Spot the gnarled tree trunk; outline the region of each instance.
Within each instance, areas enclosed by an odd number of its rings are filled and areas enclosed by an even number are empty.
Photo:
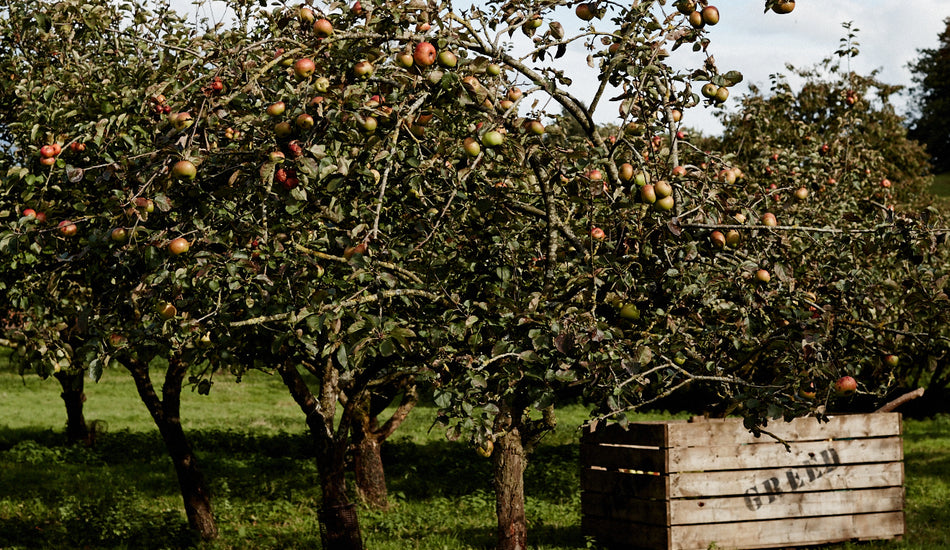
[[[392,386],[393,391],[387,395],[377,392],[365,392],[363,400],[352,408],[354,420],[352,432],[354,448],[354,466],[357,491],[363,502],[375,508],[383,510],[389,508],[388,491],[384,467],[381,454],[382,444],[402,423],[415,405],[418,397],[415,386],[411,379],[406,379],[402,383]],[[398,391],[403,391],[399,405],[390,418],[380,427],[378,417],[392,401],[392,395]]]
[[[84,417],[84,403],[86,399],[84,392],[84,372],[68,373],[63,370],[54,374],[62,389],[61,397],[65,405],[67,417],[66,435],[70,442],[81,442],[87,444],[91,444],[91,434]]]
[[[495,443],[493,457],[494,474],[493,481],[496,499],[497,529],[497,550],[527,550],[527,531],[524,502],[524,473],[527,463],[520,428],[512,425]]]
[[[304,413],[309,430],[317,449],[316,461],[321,482],[322,496],[322,508],[319,515],[324,550],[364,550],[356,508],[348,496],[345,476],[346,452],[349,446],[350,416],[345,411],[338,427],[334,426],[335,405],[339,398],[338,375],[329,358],[320,375],[321,385],[318,399],[310,389],[295,365],[285,362],[278,367],[282,379],[295,401]]]
[[[192,448],[183,431],[180,418],[180,400],[182,384],[187,371],[187,365],[177,358],[171,357],[162,388],[162,399],[158,397],[151,381],[148,369],[148,365],[136,358],[122,358],[122,362],[132,375],[140,396],[159,430],[175,468],[189,525],[204,541],[218,538],[218,531],[212,511],[210,492]]]

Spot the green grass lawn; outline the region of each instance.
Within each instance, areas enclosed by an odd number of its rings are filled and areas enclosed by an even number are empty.
[[[934,176],[934,181],[931,187],[931,191],[937,196],[950,198],[950,173],[945,173]]]
[[[190,545],[173,471],[152,422],[123,372],[107,372],[100,383],[87,386],[86,419],[102,421],[107,428],[93,449],[63,444],[64,413],[57,383],[31,377],[21,378],[5,369],[0,377],[0,548],[178,548]],[[222,540],[198,546],[206,549],[247,548],[267,549],[320,548],[317,518],[319,491],[311,444],[304,431],[303,418],[276,378],[253,372],[239,384],[221,376],[208,397],[188,391],[183,400],[183,423],[194,443],[215,495],[214,503]],[[416,549],[439,550],[492,548],[494,538],[494,507],[489,460],[478,457],[467,444],[448,442],[438,430],[429,431],[434,410],[421,406],[386,445],[384,453],[393,508],[390,512],[359,511],[367,547],[376,550]],[[590,548],[580,531],[577,427],[586,414],[581,406],[565,409],[556,432],[550,435],[532,458],[526,475],[529,536],[533,549]],[[898,549],[950,548],[950,416],[929,421],[905,421],[908,533],[904,541],[838,545],[825,548]]]

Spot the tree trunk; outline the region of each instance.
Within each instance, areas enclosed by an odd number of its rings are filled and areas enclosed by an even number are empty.
[[[385,472],[381,454],[381,442],[371,433],[365,433],[357,428],[354,432],[355,451],[354,456],[354,466],[357,490],[360,497],[365,503],[377,509],[384,510],[388,509],[388,490],[385,476]]]
[[[183,431],[180,419],[180,398],[182,385],[188,366],[176,358],[171,358],[162,389],[162,400],[157,396],[150,378],[147,365],[137,359],[125,359],[124,364],[134,378],[140,397],[146,406],[159,430],[175,468],[189,525],[204,541],[218,538],[218,531],[212,511],[210,492],[192,448]]]
[[[417,402],[418,396],[413,379],[411,377],[389,386],[390,392],[365,392],[362,402],[352,407],[353,422],[354,466],[357,491],[363,502],[376,509],[385,510],[389,508],[387,483],[381,454],[382,444],[404,421]],[[392,403],[394,395],[402,390],[400,403],[389,419],[380,427],[377,417]]]
[[[319,515],[322,545],[325,550],[364,550],[356,508],[348,497],[345,474],[346,452],[349,446],[350,426],[348,412],[343,413],[339,427],[334,427],[335,405],[339,397],[336,387],[336,371],[328,360],[321,377],[320,400],[315,397],[295,365],[284,363],[278,367],[282,379],[294,400],[304,413],[309,430],[317,449],[316,461],[321,482],[322,506]]]
[[[75,373],[66,373],[61,371],[54,374],[63,389],[61,396],[65,405],[67,416],[66,434],[69,442],[81,442],[87,444],[91,444],[91,434],[84,418],[83,405],[86,399],[84,392],[84,379],[83,372]]]
[[[527,550],[527,532],[524,501],[524,473],[526,466],[526,457],[519,426],[513,423],[495,443],[493,457],[494,477],[493,481],[496,497],[496,510],[498,526],[497,535],[497,550]]]

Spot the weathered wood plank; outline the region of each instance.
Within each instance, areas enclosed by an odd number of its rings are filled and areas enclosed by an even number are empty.
[[[655,498],[662,499],[667,498],[669,477],[665,476],[644,475],[623,473],[619,472],[586,468],[582,468],[580,478],[581,490],[602,493],[614,493],[624,496],[634,496],[642,498]]]
[[[581,439],[585,443],[594,443],[605,442],[615,444],[623,444],[662,447],[668,446],[667,434],[669,421],[649,421],[647,422],[637,422],[628,424],[626,429],[617,424],[600,424],[593,430],[588,426],[583,429]]]
[[[744,497],[726,497],[702,499],[674,499],[669,504],[670,525],[710,523],[819,516],[846,515],[883,512],[902,511],[904,506],[904,491],[902,487],[888,487],[842,491],[814,492],[762,495],[756,500]],[[646,507],[628,498],[625,503],[622,496],[609,501],[610,505],[621,509],[628,505],[634,510]],[[650,521],[643,520],[644,523],[656,523],[654,511]],[[588,499],[595,500],[593,493]],[[614,517],[602,513],[603,517]],[[640,501],[651,503],[659,501]]]
[[[582,442],[580,452],[581,463],[586,465],[603,467],[609,469],[626,469],[653,472],[667,472],[666,455],[668,449],[642,447],[609,445],[605,444],[591,444]]]
[[[784,493],[902,486],[904,480],[902,462],[875,464],[849,465],[821,469],[805,467],[713,472],[692,472],[670,474],[670,498],[721,496],[765,495],[773,493]]]
[[[581,527],[583,536],[592,536],[597,538],[598,542],[613,547],[630,549],[673,550],[670,544],[670,531],[667,527],[638,524],[622,520],[615,520],[596,517],[582,516]]]
[[[812,545],[839,542],[855,539],[884,539],[902,536],[905,529],[903,512],[880,513],[808,518],[792,518],[751,522],[678,526],[671,528],[670,547],[679,550],[706,550],[713,543],[722,548],[764,548],[794,545]]]
[[[789,467],[812,464],[816,465],[831,464],[850,464],[900,461],[904,457],[901,437],[886,438],[807,441],[790,442],[790,450],[786,450],[785,446],[775,441],[752,444],[724,444],[709,446],[673,447],[669,449],[668,470],[658,470],[662,472],[704,471],[750,469],[769,467]],[[631,459],[641,460],[648,457],[631,453]],[[612,457],[620,458],[622,453],[616,452]],[[655,453],[649,458],[655,458]],[[668,465],[661,464],[656,467]]]
[[[667,527],[670,523],[669,509],[672,502],[665,500],[636,498],[614,493],[600,493],[583,491],[581,495],[581,515],[609,519],[623,520],[632,523],[639,523]]]
[[[786,441],[823,440],[833,438],[854,438],[899,436],[901,427],[900,413],[881,413],[877,414],[859,414],[831,416],[828,422],[820,422],[814,417],[797,418],[790,422],[776,421],[770,422],[766,429]],[[738,444],[753,444],[773,439],[766,435],[756,438],[742,425],[742,418],[728,418],[694,422],[668,422],[669,440],[672,446],[712,446],[721,444],[726,441]]]

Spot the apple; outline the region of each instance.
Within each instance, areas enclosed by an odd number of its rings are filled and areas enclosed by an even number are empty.
[[[421,22],[417,24],[416,28],[417,32],[422,33],[428,32],[431,28],[431,24],[427,22]]]
[[[670,183],[666,180],[658,180],[654,185],[654,189],[658,198],[668,197],[672,195],[673,189]]]
[[[810,400],[815,398],[817,395],[817,391],[814,382],[809,381],[807,382],[803,382],[800,387],[798,393],[800,397]]]
[[[891,186],[891,182],[889,179],[885,178],[880,182],[881,187],[886,188],[890,188]]]
[[[285,139],[290,137],[293,133],[293,128],[289,122],[284,121],[279,123],[275,124],[274,129],[275,135],[280,139]]]
[[[634,321],[639,320],[640,316],[640,312],[636,305],[631,303],[626,303],[621,306],[619,313],[620,317],[624,319]]]
[[[662,198],[658,198],[654,205],[657,209],[665,211],[671,211],[674,205],[674,199],[671,194]]]
[[[704,27],[705,23],[703,19],[702,13],[699,11],[692,11],[688,17],[688,21],[693,28],[700,29]]]
[[[499,106],[502,111],[507,111],[511,109],[515,104],[511,101],[507,99],[505,99],[499,102]]]
[[[171,240],[168,245],[168,250],[174,255],[180,255],[186,252],[190,249],[190,244],[188,240],[182,237],[178,237]]]
[[[622,182],[626,183],[630,183],[634,179],[635,171],[634,167],[629,163],[622,163],[618,168],[618,173],[620,178]]]
[[[657,195],[654,188],[653,184],[644,184],[640,189],[640,197],[643,202],[652,204],[657,201]]]
[[[649,176],[646,172],[638,171],[634,176],[634,181],[637,186],[642,187],[646,185],[649,181]]]
[[[724,86],[717,88],[714,100],[719,103],[723,103],[728,99],[729,95],[729,90]]]
[[[116,333],[112,333],[108,338],[109,344],[113,347],[118,348],[124,346],[127,342],[126,337]]]
[[[513,87],[508,90],[506,96],[509,101],[515,102],[523,97],[523,93],[518,87]]]
[[[741,242],[741,234],[737,230],[731,229],[726,232],[726,244],[730,247],[734,248],[738,247]]]
[[[313,30],[318,38],[324,38],[328,37],[332,34],[333,30],[333,26],[331,22],[325,18],[321,18],[313,23]]]
[[[463,144],[463,148],[468,156],[473,157],[477,157],[481,152],[481,147],[477,140],[473,137],[469,137],[464,140]]]
[[[372,116],[367,116],[362,118],[360,125],[364,132],[369,133],[374,133],[378,126],[378,122],[376,118]]]
[[[804,186],[797,189],[794,193],[795,197],[799,200],[805,200],[809,194],[809,190]]]
[[[370,62],[364,60],[359,62],[354,66],[353,70],[357,77],[362,78],[367,78],[373,73],[374,67]]]
[[[830,152],[830,148],[829,144],[825,143],[819,147],[818,153],[822,155],[826,155]]]
[[[437,56],[438,63],[442,66],[448,68],[453,68],[457,66],[458,60],[457,56],[451,51],[444,50],[439,52]]]
[[[884,361],[888,366],[893,367],[897,367],[899,363],[899,359],[897,355],[889,354],[884,357]]]
[[[760,269],[755,272],[755,276],[756,280],[762,283],[766,283],[770,282],[771,276],[768,270]]]
[[[297,79],[302,80],[310,77],[315,72],[316,68],[314,61],[309,58],[302,58],[295,61],[293,67],[294,73]]]
[[[21,216],[35,219],[37,215],[35,210],[31,208],[27,208],[22,211]]]
[[[84,152],[86,148],[85,144],[82,142],[73,142],[69,144],[70,152],[79,153]]]
[[[704,23],[711,26],[717,24],[720,19],[720,15],[718,9],[714,6],[710,6],[704,7],[701,13],[702,19]]]
[[[603,241],[606,237],[606,233],[600,227],[593,226],[590,231],[591,238],[598,241]]]
[[[500,132],[496,130],[491,130],[486,132],[482,135],[481,140],[482,144],[488,147],[495,147],[499,146],[503,143],[504,139],[504,135]]]
[[[836,395],[840,397],[849,396],[855,393],[857,389],[857,384],[854,378],[850,376],[843,376],[836,381],[834,387]]]
[[[169,115],[169,119],[175,129],[180,131],[186,129],[192,125],[194,121],[189,112],[180,112]]]
[[[295,123],[298,128],[305,131],[313,128],[315,123],[314,119],[310,114],[306,113],[302,113],[296,118]]]
[[[51,166],[55,165],[56,161],[56,157],[41,157],[39,161],[41,165],[46,166]]]
[[[591,169],[584,174],[586,178],[592,181],[599,181],[603,180],[603,174],[601,170],[597,169]]]
[[[286,104],[282,101],[278,101],[273,103],[267,107],[266,112],[269,116],[274,117],[279,117],[285,112],[286,108]]]
[[[184,181],[185,180],[193,180],[196,176],[196,167],[191,161],[185,160],[180,160],[173,165],[171,169],[171,173],[176,179]]]
[[[708,82],[701,88],[701,92],[703,96],[709,99],[712,99],[716,97],[719,87],[712,82]]]
[[[166,320],[174,318],[177,314],[177,308],[172,304],[168,302],[160,302],[156,308],[157,313],[164,319]]]
[[[344,258],[348,260],[352,258],[354,255],[361,254],[365,254],[368,247],[366,242],[362,242],[354,246],[345,248],[343,254]]]
[[[215,77],[215,79],[211,82],[210,87],[211,90],[216,93],[221,93],[224,89],[224,84],[219,77]]]
[[[682,113],[683,112],[678,109],[672,109],[670,112],[672,121],[675,122],[679,122],[682,118]]]
[[[790,13],[794,10],[795,6],[795,0],[780,0],[772,6],[772,11],[777,14],[786,14]]]
[[[490,76],[496,77],[500,75],[502,70],[501,71],[501,66],[495,63],[490,63],[486,68],[486,73]]]
[[[414,60],[414,56],[407,52],[400,52],[395,55],[395,61],[397,65],[403,68],[407,69],[413,66]]]
[[[684,15],[688,15],[695,11],[696,7],[696,0],[677,0],[675,6],[680,13]]]
[[[527,123],[527,128],[530,133],[536,135],[543,135],[545,132],[545,127],[539,120],[533,120]]]
[[[62,220],[58,225],[58,231],[60,235],[67,238],[72,237],[76,235],[78,231],[78,227],[72,222],[68,220]]]
[[[678,165],[672,168],[671,174],[673,178],[681,178],[687,176],[687,170],[685,166],[681,165]]]
[[[725,236],[722,232],[718,230],[714,230],[710,235],[710,239],[714,247],[722,249],[726,244],[726,240]]]
[[[128,236],[128,232],[126,228],[122,227],[119,227],[112,230],[110,234],[110,237],[112,241],[121,243],[127,240]]]
[[[575,13],[577,17],[584,21],[590,21],[595,17],[596,13],[596,6],[591,3],[583,3],[576,6]]]
[[[772,212],[767,212],[762,215],[761,219],[761,223],[765,226],[774,227],[778,225],[776,216]]]
[[[40,154],[42,158],[51,158],[56,156],[55,148],[51,145],[45,145],[40,148]]]
[[[734,171],[728,168],[718,171],[717,178],[720,182],[731,185],[736,183],[736,175]]]
[[[302,5],[298,11],[298,17],[300,21],[306,24],[312,24],[315,19],[315,14],[311,8]]]
[[[476,447],[476,451],[481,457],[487,458],[491,456],[493,452],[494,445],[491,440],[487,440],[482,444],[481,444]]]
[[[421,42],[416,45],[413,54],[413,59],[415,63],[426,68],[436,63],[437,55],[435,47],[429,42]]]

